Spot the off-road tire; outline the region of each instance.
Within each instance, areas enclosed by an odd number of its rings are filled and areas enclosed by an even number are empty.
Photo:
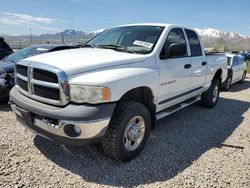
[[[124,102],[118,103],[113,114],[107,131],[105,135],[102,140],[102,144],[103,150],[108,156],[116,160],[124,162],[127,162],[133,159],[139,155],[144,148],[150,133],[151,127],[151,116],[147,108],[142,104],[137,102],[129,101],[128,102]],[[136,150],[132,151],[127,151],[123,143],[124,136],[124,132],[126,128],[129,121],[136,116],[140,116],[144,119],[145,125],[145,132],[144,137],[140,145]]]
[[[218,101],[220,89],[220,81],[217,79],[213,79],[210,87],[206,92],[202,93],[201,98],[201,105],[208,108],[212,108],[215,107]],[[213,92],[214,92],[216,85],[218,88],[218,95],[215,101],[213,101]]]

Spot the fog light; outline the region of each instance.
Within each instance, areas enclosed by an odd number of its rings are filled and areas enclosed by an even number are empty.
[[[0,78],[0,86],[4,86],[6,82],[6,80],[2,78]]]
[[[65,125],[64,125],[63,129],[65,134],[70,137],[76,137],[80,136],[81,132],[81,129],[76,125],[71,124],[67,124]]]
[[[74,125],[74,130],[79,136],[81,132],[81,130],[78,125]]]

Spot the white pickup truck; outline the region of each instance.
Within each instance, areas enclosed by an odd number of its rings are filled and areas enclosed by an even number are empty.
[[[198,35],[195,31],[179,25],[161,24],[132,24],[113,28],[105,31],[90,40],[82,48],[49,53],[28,58],[17,63],[15,70],[16,85],[12,90],[10,96],[10,103],[17,116],[18,121],[27,128],[36,133],[49,139],[67,144],[78,145],[90,144],[100,141],[106,154],[115,159],[125,162],[135,158],[143,149],[156,120],[163,118],[180,109],[198,101],[204,106],[210,108],[216,105],[219,95],[220,86],[227,76],[227,60],[224,54],[206,56]]]

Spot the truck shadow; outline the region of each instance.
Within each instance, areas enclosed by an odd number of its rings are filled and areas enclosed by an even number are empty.
[[[207,109],[202,107],[197,104],[193,105],[157,122],[157,127],[151,134],[145,149],[141,155],[134,160],[128,163],[122,163],[109,159],[103,155],[100,148],[96,146],[72,147],[59,145],[38,136],[35,137],[34,142],[35,146],[50,160],[56,164],[82,177],[85,181],[92,182],[104,185],[117,186],[133,186],[142,185],[155,182],[165,181],[174,177],[188,167],[204,153],[214,147],[227,147],[223,142],[229,137],[240,124],[244,118],[243,114],[249,109],[250,103],[242,101],[224,98],[220,98],[218,105],[213,109]]]
[[[238,83],[236,83],[232,85],[231,86],[230,90],[227,92],[236,92],[245,90],[250,88],[250,79],[249,78],[245,80],[244,84]]]

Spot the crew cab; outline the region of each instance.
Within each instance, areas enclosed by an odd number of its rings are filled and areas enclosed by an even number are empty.
[[[104,150],[108,156],[120,161],[127,162],[136,157],[143,149],[151,131],[155,126],[155,121],[169,115],[174,112],[198,101],[205,107],[212,108],[217,104],[221,84],[227,78],[227,60],[224,54],[206,56],[198,35],[194,30],[179,25],[165,24],[134,24],[115,27],[105,31],[90,40],[80,49],[67,50],[40,55],[19,61],[16,65],[16,86],[11,90],[10,103],[17,116],[17,120],[28,129],[39,135],[58,142],[75,145],[82,145],[101,142]]]
[[[233,54],[226,54],[228,61],[228,75],[226,80],[222,85],[222,89],[226,91],[227,91],[230,89],[231,85],[237,82],[244,83],[246,76],[246,64],[241,57],[241,56]]]

